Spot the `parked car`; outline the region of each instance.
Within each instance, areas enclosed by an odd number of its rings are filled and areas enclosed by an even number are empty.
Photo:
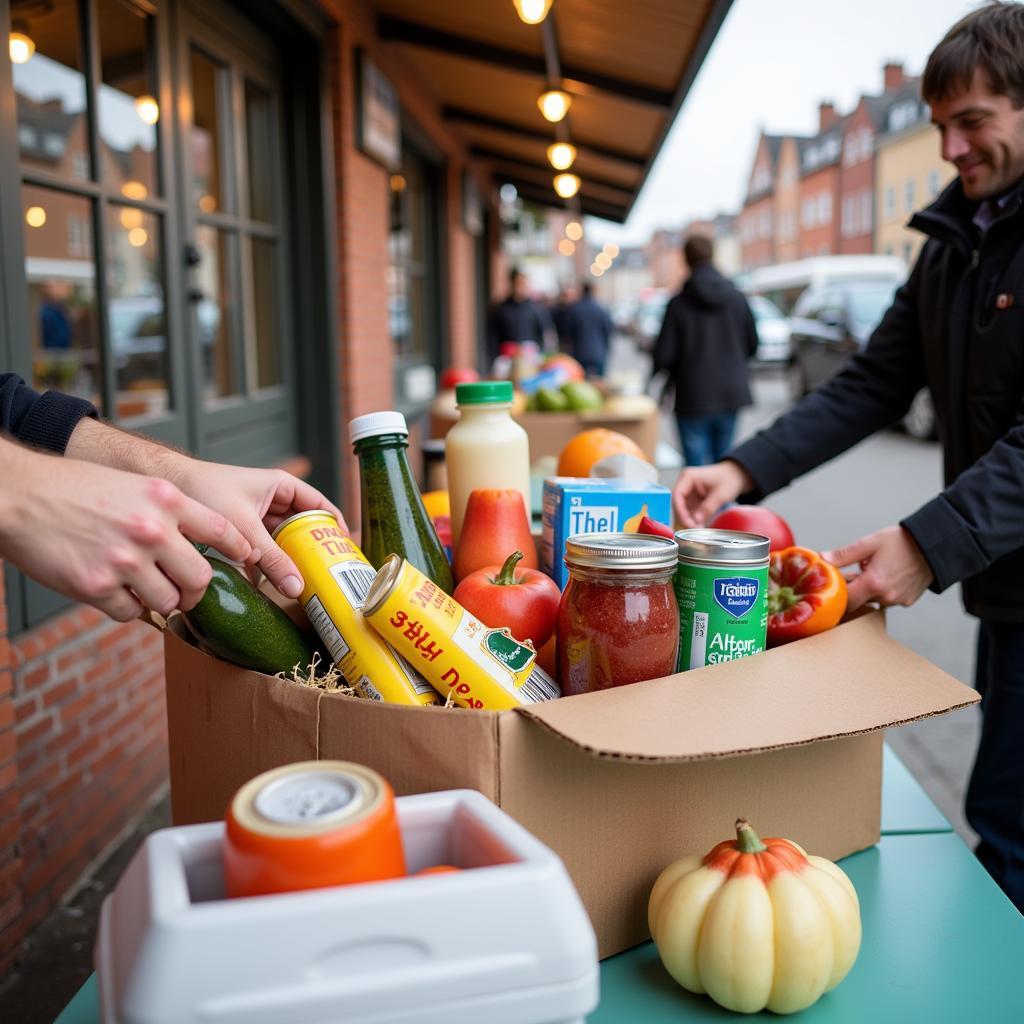
[[[755,321],[758,338],[757,350],[754,358],[758,363],[781,364],[790,359],[790,328],[787,319],[776,305],[764,296],[748,296],[748,303]]]
[[[791,379],[794,396],[799,398],[819,386],[838,372],[853,355],[862,349],[889,306],[900,281],[851,278],[809,287],[798,299],[790,319]],[[903,420],[904,429],[914,437],[928,440],[936,435],[935,415],[929,391],[921,390]]]

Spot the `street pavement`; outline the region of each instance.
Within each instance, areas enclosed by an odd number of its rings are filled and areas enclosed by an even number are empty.
[[[900,432],[886,430],[765,500],[765,504],[786,518],[800,544],[821,550],[842,546],[882,527],[894,524],[936,494],[941,486],[941,455],[938,443],[918,441]],[[887,740],[965,841],[973,847],[976,837],[963,818],[962,803],[979,733],[979,712],[969,709],[888,731]],[[962,609],[958,587],[939,595],[928,592],[912,607],[887,610],[887,628],[892,636],[966,684],[972,683],[976,624]],[[784,373],[769,368],[753,374],[754,405],[740,414],[736,440],[744,440],[792,405]],[[628,340],[619,336],[613,346],[609,371],[647,375],[648,359]],[[679,449],[675,424],[667,415],[663,417],[663,467]],[[662,469],[665,482],[674,481],[677,470]]]

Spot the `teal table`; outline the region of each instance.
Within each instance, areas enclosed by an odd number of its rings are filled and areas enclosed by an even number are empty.
[[[885,748],[881,844],[840,861],[853,881],[861,902],[864,939],[858,961],[844,983],[808,1010],[792,1018],[812,1024],[886,1024],[890,1021],[960,1024],[969,1021],[1024,1019],[1016,983],[1024,965],[1024,920],[993,882],[894,753]],[[653,945],[648,943],[601,963],[601,1003],[588,1024],[677,1024],[681,1021],[735,1021],[741,1018],[679,988],[663,969]],[[98,994],[93,975],[67,1006],[55,1024],[99,1024]],[[758,1015],[780,1022],[778,1015]]]

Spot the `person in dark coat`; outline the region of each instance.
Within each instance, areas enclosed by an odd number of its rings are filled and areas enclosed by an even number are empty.
[[[943,156],[960,174],[911,224],[928,237],[908,279],[867,344],[840,373],[717,465],[684,472],[674,487],[674,500],[684,525],[698,525],[729,500],[756,501],[903,417],[918,390],[927,385],[935,403],[944,458],[944,490],[898,523],[824,554],[836,566],[861,568],[848,585],[851,611],[872,600],[884,605],[912,605],[926,589],[938,593],[959,582],[966,611],[980,619],[975,683],[982,697],[982,734],[966,798],[966,818],[980,837],[976,855],[1020,911],[1024,912],[1024,523],[1024,4],[991,2],[956,23],[928,58],[921,93],[939,130]]]
[[[566,328],[568,351],[583,367],[588,377],[603,377],[605,373],[613,326],[609,312],[593,297],[593,286],[591,282],[581,284],[581,298],[568,309]]]
[[[548,311],[529,297],[527,277],[520,269],[514,267],[509,274],[509,295],[491,310],[488,327],[489,354],[492,361],[499,355],[501,343],[534,341],[541,350],[550,350],[554,343],[554,328]]]
[[[682,251],[690,274],[681,291],[668,303],[654,351],[654,372],[666,371],[675,392],[675,410],[686,466],[700,466],[719,461],[733,442],[738,410],[752,403],[746,360],[757,351],[756,325],[744,296],[712,265],[713,245],[708,237],[697,235],[687,238]]]

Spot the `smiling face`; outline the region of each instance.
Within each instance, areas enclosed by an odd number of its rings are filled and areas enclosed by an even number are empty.
[[[957,168],[965,196],[972,200],[994,199],[1006,193],[1024,177],[1024,109],[1015,108],[1008,95],[993,93],[987,74],[980,69],[976,69],[969,88],[932,102],[932,121],[939,130],[942,141],[942,157]]]

